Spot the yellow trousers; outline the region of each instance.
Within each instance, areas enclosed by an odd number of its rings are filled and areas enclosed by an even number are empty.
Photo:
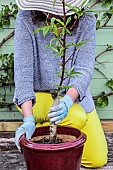
[[[83,152],[82,161],[82,165],[89,168],[93,168],[102,167],[107,161],[107,155],[108,151],[107,144],[103,130],[97,113],[95,109],[91,112],[86,114],[84,110],[80,105],[75,103],[69,110],[68,113],[67,117],[66,117],[61,121],[59,125],[61,125],[70,126],[78,129],[85,133],[87,135],[87,139],[85,143]],[[36,126],[36,127],[45,126],[49,126],[50,124],[48,116],[48,112],[51,106],[53,101],[50,94],[49,93],[39,92],[41,93],[36,93],[36,103],[33,108],[33,114],[35,118]]]

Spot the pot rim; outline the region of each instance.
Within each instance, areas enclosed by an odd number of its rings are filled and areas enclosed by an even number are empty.
[[[71,141],[63,143],[55,144],[41,144],[35,143],[31,141],[26,139],[25,136],[26,135],[22,135],[20,138],[20,143],[21,147],[23,146],[27,149],[37,150],[44,151],[48,151],[61,150],[68,149],[76,147],[76,148],[82,146],[86,140],[86,134],[85,134],[79,130],[75,128],[67,126],[57,126],[61,128],[63,127],[64,129],[64,127],[69,129],[78,130],[76,131],[80,132],[80,136],[77,138]],[[44,127],[44,128],[48,126],[45,126],[39,128],[43,128]]]

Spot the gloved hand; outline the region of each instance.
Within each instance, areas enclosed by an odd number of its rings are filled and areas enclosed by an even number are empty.
[[[73,102],[70,96],[69,95],[65,95],[60,101],[60,103],[56,106],[51,107],[49,111],[48,117],[50,118],[50,122],[54,122],[56,124],[60,123],[61,121],[62,120],[66,117],[69,109],[73,104]]]
[[[23,119],[23,123],[24,122],[19,128],[18,127],[15,133],[15,136],[14,141],[19,151],[21,152],[21,150],[19,142],[19,138],[24,134],[26,134],[26,138],[29,139],[31,139],[31,137],[33,134],[35,130],[35,126],[34,117],[33,115],[29,116],[28,116]]]

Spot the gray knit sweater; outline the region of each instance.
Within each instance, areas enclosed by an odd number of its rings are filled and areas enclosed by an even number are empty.
[[[59,84],[59,79],[56,75],[59,71],[59,64],[61,61],[60,57],[55,57],[53,53],[48,49],[44,47],[49,44],[49,42],[53,36],[52,34],[48,33],[45,39],[41,31],[33,35],[33,31],[38,27],[43,25],[43,23],[33,24],[31,16],[31,11],[25,11],[19,10],[16,20],[16,24],[14,42],[14,74],[15,86],[14,103],[20,105],[25,102],[32,99],[33,104],[35,104],[35,92],[40,91],[52,89],[54,86],[54,84]],[[90,112],[95,108],[94,103],[90,91],[89,87],[92,77],[94,71],[95,55],[95,31],[96,33],[95,25],[96,21],[95,17],[93,13],[88,13],[80,19],[77,30],[73,30],[71,37],[69,34],[67,37],[67,43],[75,42],[76,43],[80,41],[89,40],[86,44],[82,45],[82,47],[75,52],[73,59],[66,64],[66,67],[69,71],[73,64],[75,72],[79,72],[82,74],[77,74],[74,78],[66,79],[63,84],[68,85],[75,87],[79,94],[79,98],[75,102],[79,102],[86,112]],[[67,51],[67,59],[73,53],[74,47],[70,47]],[[66,95],[63,91],[61,95]]]

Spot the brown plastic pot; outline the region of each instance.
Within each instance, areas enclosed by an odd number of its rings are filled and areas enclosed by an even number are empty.
[[[86,135],[83,133],[82,133],[77,129],[71,127],[59,126],[58,126],[57,130],[57,134],[70,135],[76,137],[76,139],[64,143],[56,144],[40,144],[32,142],[28,140],[23,136],[20,139],[20,143],[27,167],[27,170],[80,170],[81,160],[84,143],[86,140]],[[36,129],[33,135],[33,137],[38,136],[48,135],[49,133],[49,127],[45,126],[46,127],[42,127],[36,128]]]

